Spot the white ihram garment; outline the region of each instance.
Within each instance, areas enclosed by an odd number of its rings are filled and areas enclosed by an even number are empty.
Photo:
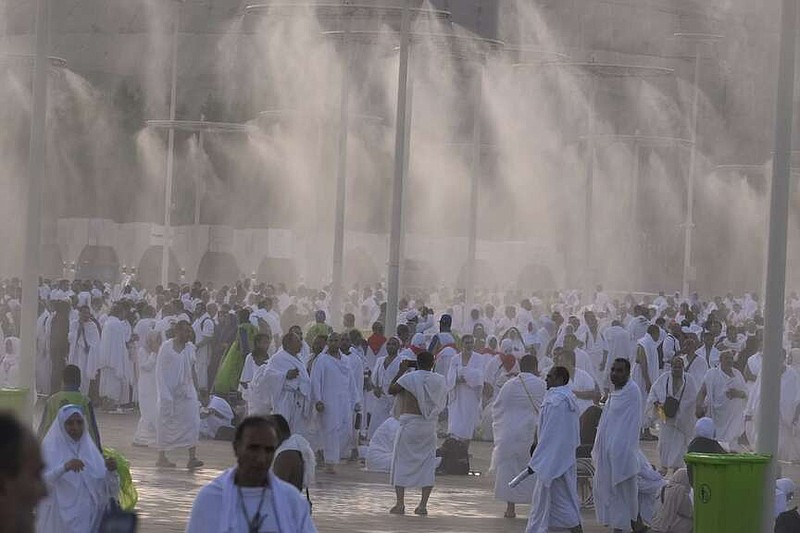
[[[318,416],[320,435],[325,460],[326,464],[336,464],[340,462],[342,448],[347,445],[352,429],[351,425],[355,399],[353,377],[348,361],[344,359],[336,359],[324,351],[315,359],[311,373],[312,393],[313,402],[324,402],[324,409]]]
[[[436,464],[436,447],[437,443],[436,424],[439,412],[444,408],[447,392],[445,379],[437,373],[423,370],[417,370],[406,373],[397,380],[397,384],[416,398],[421,414],[402,414],[399,418],[400,425],[395,440],[390,479],[392,486],[409,488],[416,487],[429,487],[434,485]]]
[[[194,360],[194,346],[190,343],[186,343],[181,352],[176,351],[173,338],[162,344],[156,363],[157,397],[157,408],[158,412],[156,444],[159,450],[168,450],[186,447],[195,447],[199,439],[200,420],[199,413],[200,406],[192,375]]]
[[[640,468],[638,460],[639,442],[639,425],[633,422],[642,419],[642,403],[640,390],[634,381],[629,380],[624,387],[612,391],[603,410],[592,452],[592,458],[596,469],[593,481],[593,491],[598,522],[603,525],[625,531],[629,530],[631,521],[635,521],[638,514],[638,495],[637,478]]]
[[[490,472],[495,472],[495,484],[494,493],[497,500],[514,503],[530,503],[533,490],[533,479],[529,478],[515,488],[509,488],[508,483],[525,468],[530,460],[530,449],[535,440],[539,421],[539,415],[546,390],[546,384],[541,378],[529,373],[522,373],[504,384],[491,407],[493,423],[494,446],[491,461]]]
[[[473,352],[465,367],[461,353],[455,355],[450,362],[447,375],[448,403],[448,433],[460,439],[471,440],[480,418],[482,390],[484,381],[484,372],[485,358],[477,353]],[[463,381],[458,380],[463,377]]]
[[[546,533],[551,528],[569,529],[580,525],[580,511],[577,490],[577,481],[576,450],[580,443],[580,428],[577,399],[572,391],[566,386],[550,388],[546,393],[542,406],[540,421],[540,438],[536,449],[528,465],[534,472],[534,487],[531,502],[531,508],[526,533]]]
[[[661,421],[658,444],[661,468],[681,469],[685,466],[683,458],[693,437],[696,420],[696,403],[698,388],[692,376],[684,373],[684,385],[678,390],[674,391],[674,381],[670,371],[661,375],[654,384],[647,399],[648,415],[655,420],[657,415],[654,409],[655,402],[659,402],[663,406],[668,395],[680,400],[677,416]]]
[[[155,444],[156,438],[156,426],[158,417],[156,367],[157,354],[150,352],[143,346],[138,349],[138,361],[139,375],[137,384],[139,401],[140,417],[134,439],[134,443],[151,446]]]
[[[130,393],[129,386],[135,382],[133,363],[126,344],[130,341],[132,332],[130,324],[114,316],[109,316],[104,325],[100,341],[99,360],[100,377],[99,386],[99,393],[101,397],[108,398],[118,404],[127,404],[130,400]],[[90,370],[93,365],[88,363]]]
[[[732,389],[743,391],[747,390],[743,376],[737,369],[731,368],[732,375],[726,375],[720,367],[710,369],[705,376],[704,383],[706,387],[706,416],[714,420],[717,440],[727,443],[733,449],[737,449],[739,437],[744,433],[745,427],[744,419],[747,400],[740,398],[727,398],[727,392]]]
[[[260,397],[264,395],[268,395],[273,414],[280,414],[286,419],[293,433],[299,434],[305,437],[312,413],[313,406],[312,399],[312,387],[311,378],[305,366],[299,358],[281,349],[269,359],[266,365],[259,367],[251,383],[251,394]],[[286,375],[291,370],[297,370],[298,376],[293,379],[287,379]]]

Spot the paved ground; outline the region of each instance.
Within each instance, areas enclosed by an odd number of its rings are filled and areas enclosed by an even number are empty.
[[[501,518],[506,504],[493,500],[493,476],[439,477],[430,504],[428,517],[392,516],[387,513],[394,500],[394,491],[388,484],[388,475],[366,472],[357,464],[341,465],[337,476],[317,472],[317,485],[311,489],[315,521],[320,532],[377,533],[402,533],[435,531],[445,533],[490,532],[523,533],[528,506],[518,506],[519,519],[511,520]],[[172,454],[170,458],[180,466],[176,469],[162,470],[155,467],[156,453],[152,450],[132,447],[130,443],[138,419],[132,415],[100,414],[98,418],[104,445],[119,449],[131,462],[133,475],[140,497],[138,509],[142,533],[183,532],[194,497],[201,486],[232,465],[234,456],[229,442],[200,441],[198,455],[207,465],[199,471],[189,472],[183,467],[187,459],[185,452]],[[471,447],[473,469],[484,473],[488,470],[491,447],[490,443],[474,442]],[[588,533],[597,533],[607,531],[596,524],[594,513],[584,513],[584,530]],[[783,464],[784,475],[800,480],[800,468]],[[654,463],[657,457],[654,443],[641,443],[648,456]],[[407,506],[413,509],[418,493],[412,490],[407,497]]]
[[[506,504],[493,500],[493,476],[440,477],[430,503],[428,517],[405,516],[401,517],[388,515],[388,509],[393,504],[394,492],[388,484],[388,475],[365,472],[356,464],[342,465],[335,476],[318,472],[316,486],[310,491],[314,506],[314,518],[320,532],[377,533],[399,533],[433,531],[446,533],[487,532],[524,532],[525,518],[510,520],[501,518]],[[186,453],[171,455],[171,459],[179,465],[177,469],[163,470],[154,467],[155,454],[153,450],[132,447],[130,443],[137,421],[134,415],[101,414],[98,418],[104,445],[119,449],[131,462],[133,475],[140,497],[138,508],[141,532],[149,533],[183,531],[193,499],[200,487],[218,475],[232,464],[233,456],[230,443],[201,441],[197,454],[207,465],[193,474],[182,468],[186,461]],[[475,442],[471,447],[473,469],[484,473],[488,470],[491,444]],[[587,513],[585,523],[587,533],[604,531],[595,525],[593,514]],[[412,508],[418,493],[412,490],[407,498],[407,506]],[[518,506],[519,517],[527,517],[528,506]]]

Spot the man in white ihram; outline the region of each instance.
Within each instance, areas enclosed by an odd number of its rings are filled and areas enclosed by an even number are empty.
[[[288,333],[282,337],[282,349],[275,353],[266,364],[259,367],[252,381],[251,393],[257,396],[270,395],[270,405],[272,405],[272,413],[282,415],[288,422],[292,432],[305,436],[312,414],[312,389],[311,380],[306,367],[298,357],[302,348],[302,341],[293,333]]]
[[[592,454],[596,472],[593,481],[593,491],[598,522],[612,528],[615,533],[630,531],[632,522],[636,521],[639,515],[637,478],[640,468],[638,459],[639,443],[639,422],[642,418],[642,405],[641,394],[637,385],[630,378],[631,371],[630,362],[626,359],[619,358],[613,362],[610,373],[610,380],[613,387],[603,411],[597,432]]]
[[[465,334],[462,338],[462,352],[451,359],[447,375],[447,388],[449,392],[448,433],[459,439],[470,441],[480,418],[481,397],[484,382],[485,358],[474,351],[474,336]]]
[[[537,362],[533,355],[526,355],[519,360],[520,374],[506,382],[500,390],[491,407],[493,426],[494,445],[490,470],[495,473],[495,499],[508,503],[505,518],[515,518],[515,504],[530,503],[534,486],[533,479],[526,480],[513,488],[507,485],[530,461],[530,449],[535,440],[539,423],[539,417],[546,390],[545,381],[533,374]]]
[[[347,446],[352,429],[352,414],[356,405],[356,384],[348,361],[342,358],[339,348],[339,334],[331,333],[328,339],[328,348],[318,355],[313,365],[311,374],[312,394],[316,409],[319,414],[319,427],[321,432],[324,461],[327,473],[335,473],[335,465],[340,463],[342,449]]]
[[[316,533],[316,528],[310,515],[310,510],[305,497],[293,486],[276,477],[270,468],[278,445],[278,438],[270,421],[262,417],[248,417],[238,426],[233,444],[237,462],[236,467],[229,469],[200,490],[193,504],[189,521],[186,529],[187,533]]]
[[[124,310],[117,304],[112,310],[102,330],[99,349],[100,359],[99,365],[100,370],[99,389],[100,396],[106,398],[112,405],[117,406],[127,404],[130,400],[130,385],[134,378],[134,366],[129,354],[127,344],[131,339],[132,329],[126,321],[122,320]],[[91,380],[91,375],[86,377]]]
[[[738,451],[741,447],[739,439],[745,430],[745,410],[747,406],[747,389],[743,376],[733,365],[733,354],[730,350],[720,353],[720,367],[710,368],[707,372],[698,394],[696,407],[698,418],[704,415],[714,420],[716,430],[717,440],[727,443],[731,451]]]
[[[421,352],[417,357],[418,370],[408,371],[413,363],[409,361],[402,361],[400,371],[389,388],[389,393],[397,397],[397,409],[400,425],[395,442],[390,477],[390,481],[396,492],[396,504],[389,512],[393,514],[405,514],[404,500],[406,488],[421,487],[422,494],[419,506],[413,512],[418,515],[427,515],[427,503],[435,481],[437,435],[436,434],[437,417],[445,406],[447,391],[444,377],[432,371],[434,363],[433,355],[429,352]]]
[[[394,399],[387,391],[398,374],[401,362],[408,358],[399,354],[401,342],[397,337],[391,337],[386,342],[384,346],[385,355],[377,358],[372,375],[373,388],[370,394],[374,397],[372,417],[370,423],[370,427],[374,433],[384,421],[391,417]]]
[[[162,344],[156,362],[157,402],[156,446],[159,451],[157,466],[174,468],[175,464],[170,462],[166,455],[166,451],[181,448],[188,448],[189,453],[188,470],[203,466],[203,462],[196,458],[196,446],[199,439],[200,425],[199,404],[196,386],[196,376],[194,371],[195,355],[194,345],[189,342],[191,327],[187,321],[181,320],[174,326],[174,337]]]
[[[633,379],[640,390],[642,405],[641,411],[642,417],[641,421],[643,438],[646,440],[655,440],[650,431],[650,421],[643,416],[646,410],[646,400],[652,386],[660,374],[658,348],[661,332],[658,326],[652,325],[647,328],[647,333],[637,340],[636,351],[636,359],[633,374]]]
[[[539,441],[528,466],[528,471],[533,473],[535,482],[533,492],[531,509],[526,533],[546,533],[552,528],[568,529],[572,533],[582,532],[579,502],[577,491],[577,469],[576,450],[580,443],[579,410],[576,397],[569,387],[569,374],[566,368],[557,366],[550,369],[546,378],[548,388],[542,406],[540,421]]]
[[[214,321],[206,310],[206,305],[202,302],[198,302],[195,308],[195,316],[199,316],[192,326],[195,334],[196,358],[196,370],[198,382],[198,388],[202,391],[209,391],[208,374],[208,368],[212,355],[214,332],[216,326]]]

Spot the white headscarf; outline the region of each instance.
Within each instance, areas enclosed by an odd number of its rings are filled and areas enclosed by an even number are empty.
[[[695,427],[695,437],[701,437],[709,439],[714,439],[716,434],[714,422],[711,418],[705,417],[697,420]]]
[[[418,348],[425,349],[427,344],[425,338],[424,334],[420,333],[416,333],[413,337],[411,341],[411,346]]]
[[[67,432],[65,426],[68,419],[76,414],[85,420],[85,416],[81,407],[74,405],[66,405],[59,410],[55,421],[51,426],[42,442],[42,455],[48,470],[58,467],[62,468],[67,461],[79,458],[85,465],[81,472],[69,471],[60,476],[49,487],[50,495],[44,503],[54,498],[51,503],[57,504],[57,510],[64,524],[74,526],[72,530],[79,530],[81,523],[86,524],[94,519],[94,510],[105,505],[108,498],[105,481],[107,474],[107,470],[104,459],[86,428],[78,441],[74,440]]]

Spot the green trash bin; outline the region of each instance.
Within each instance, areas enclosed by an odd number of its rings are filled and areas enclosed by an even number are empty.
[[[0,391],[0,411],[9,411],[13,412],[20,418],[24,417],[28,409],[28,397],[29,393],[28,389],[12,389],[2,388]]]
[[[694,531],[700,533],[753,533],[759,531],[762,506],[762,489],[765,470],[771,459],[769,455],[745,454],[706,454],[692,453],[685,456],[685,463],[692,465],[694,496]]]

